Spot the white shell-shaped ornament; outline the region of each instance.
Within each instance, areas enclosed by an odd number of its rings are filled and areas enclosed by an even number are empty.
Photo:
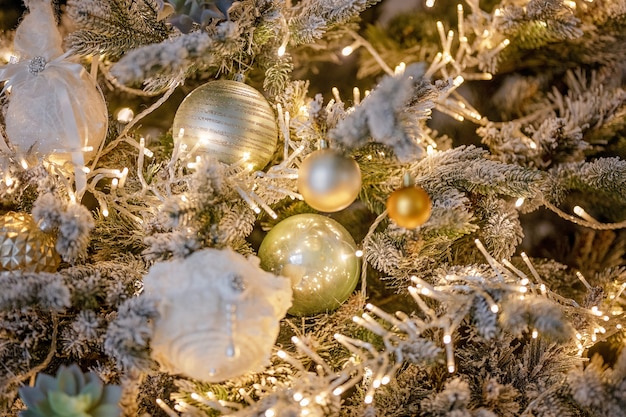
[[[255,257],[247,258],[231,250],[203,249],[184,259],[158,263],[153,266],[143,280],[146,294],[155,298],[161,317],[155,321],[151,343],[153,359],[159,362],[164,371],[210,382],[218,382],[243,375],[248,372],[261,370],[267,364],[279,330],[279,323],[290,306],[292,293],[289,280],[264,271],[259,266],[259,260]]]

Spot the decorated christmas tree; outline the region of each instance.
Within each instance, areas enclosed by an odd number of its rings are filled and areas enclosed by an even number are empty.
[[[626,412],[626,261],[626,0],[414,1],[392,0],[117,0],[28,0],[2,7],[0,49],[0,208],[0,412],[1,416],[82,417],[125,416],[448,416],[452,417],[575,416],[623,417]]]

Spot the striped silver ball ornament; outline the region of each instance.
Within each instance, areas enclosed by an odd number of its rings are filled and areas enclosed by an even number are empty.
[[[267,101],[260,92],[242,82],[226,80],[217,80],[205,84],[192,91],[183,101],[176,112],[173,124],[174,139],[184,146],[184,151],[193,155],[210,154],[222,162],[230,164],[243,161],[246,167],[253,169],[261,169],[270,161],[277,144],[278,131],[273,110]]]

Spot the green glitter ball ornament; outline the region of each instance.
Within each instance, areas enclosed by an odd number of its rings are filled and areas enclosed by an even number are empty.
[[[290,278],[293,292],[292,306],[288,311],[289,315],[306,316],[334,310],[350,297],[358,282],[360,267],[359,260],[356,254],[357,247],[352,237],[344,227],[333,219],[317,214],[298,214],[285,219],[272,228],[263,241],[259,249],[258,255],[261,260],[261,267],[266,270]]]

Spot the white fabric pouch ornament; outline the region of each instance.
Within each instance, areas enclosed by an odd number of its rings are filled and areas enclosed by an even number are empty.
[[[39,158],[45,158],[59,166],[71,161],[74,166],[77,178],[77,189],[80,189],[78,173],[86,161],[93,156],[106,136],[108,116],[105,100],[96,83],[81,65],[67,59],[72,52],[63,53],[61,36],[58,30],[50,0],[31,0],[25,2],[30,11],[23,19],[16,31],[14,46],[19,61],[0,67],[0,80],[6,81],[3,92],[9,92],[9,101],[5,115],[7,136],[11,146],[21,156],[35,155]]]

